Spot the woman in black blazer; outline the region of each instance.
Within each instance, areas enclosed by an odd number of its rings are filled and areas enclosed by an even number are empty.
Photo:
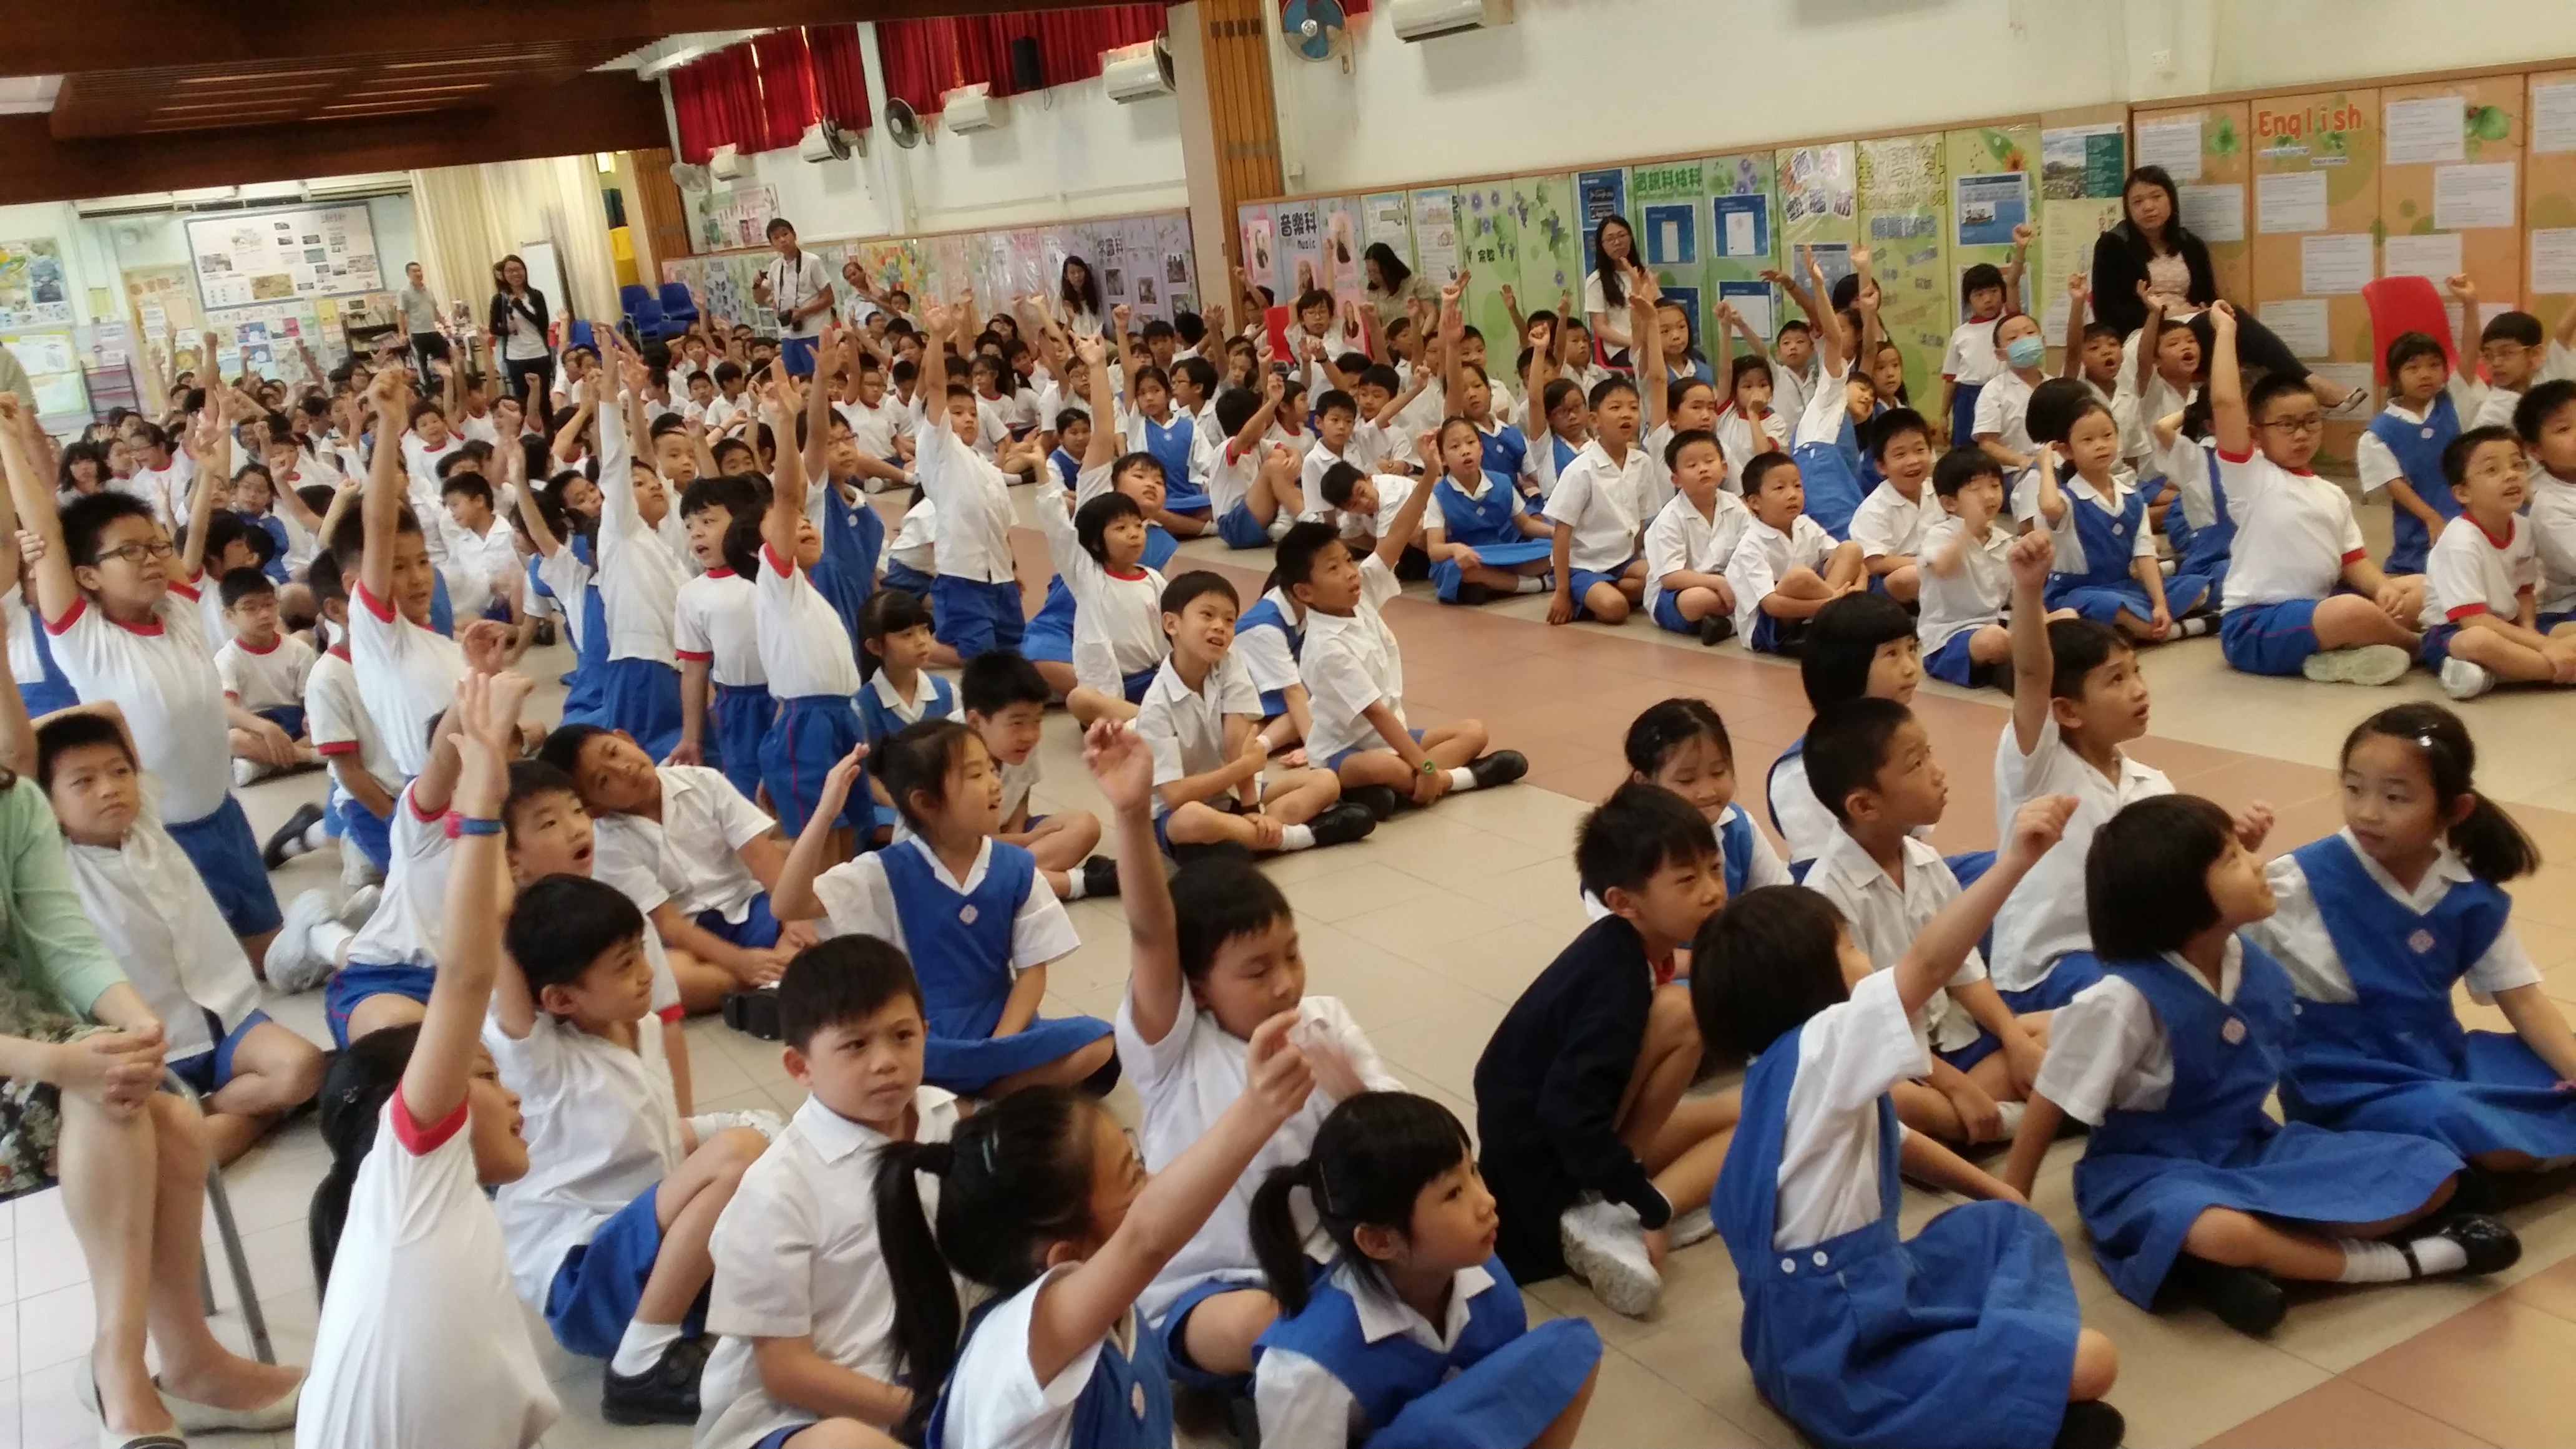
[[[2164,299],[2167,324],[2186,320],[2200,340],[2205,359],[2211,341],[2205,312],[2219,297],[2206,244],[2180,224],[2178,190],[2167,171],[2151,164],[2130,172],[2124,190],[2124,221],[2099,235],[2089,280],[2094,316],[2128,337],[2145,325],[2150,291]],[[2314,374],[2260,321],[2240,308],[2237,332],[2239,355],[2245,365],[2304,380],[2329,410],[2360,400]]]
[[[506,391],[520,398],[527,417],[548,418],[553,365],[548,308],[544,295],[529,286],[526,265],[514,254],[503,257],[494,270],[497,290],[491,301],[487,323],[496,362],[506,377]],[[534,396],[528,395],[527,384],[534,379]]]

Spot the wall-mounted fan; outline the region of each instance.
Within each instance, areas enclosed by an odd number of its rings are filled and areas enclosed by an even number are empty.
[[[1283,32],[1289,46],[1302,58],[1319,61],[1332,58],[1345,31],[1346,17],[1338,0],[1287,0],[1283,14]]]
[[[919,145],[923,137],[923,129],[918,116],[910,104],[900,99],[889,99],[883,122],[886,131],[895,144],[904,149],[913,149]]]

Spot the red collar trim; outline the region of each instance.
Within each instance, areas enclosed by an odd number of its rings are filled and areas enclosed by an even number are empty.
[[[349,662],[351,658],[349,647],[346,643],[333,645],[327,652],[334,657],[338,658],[345,662]]]
[[[716,566],[706,570],[704,576],[710,578],[731,578],[736,576],[733,570],[728,566]]]
[[[157,614],[148,624],[139,624],[117,619],[102,610],[102,617],[118,627],[140,637],[158,637],[164,633],[164,628]]]
[[[1131,582],[1143,580],[1148,577],[1148,571],[1140,566],[1131,571],[1121,571],[1104,565],[1103,571],[1108,577],[1122,581]]]
[[[263,656],[276,652],[286,636],[282,632],[267,647],[252,646],[245,638],[237,634],[234,641],[243,651],[250,654]]]
[[[2506,530],[2501,537],[2486,530],[2485,525],[2473,516],[2464,512],[2463,516],[2470,519],[2490,545],[2499,550],[2503,550],[2511,545],[2516,535],[2517,520],[2508,514]]]

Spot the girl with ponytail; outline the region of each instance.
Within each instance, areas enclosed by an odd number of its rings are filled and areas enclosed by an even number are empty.
[[[1383,1449],[1460,1444],[1571,1445],[1595,1386],[1602,1349],[1595,1329],[1577,1317],[1528,1328],[1518,1287],[1494,1252],[1500,1222],[1463,1125],[1438,1103],[1409,1093],[1372,1090],[1344,1101],[1325,1119],[1307,1160],[1272,1170],[1252,1202],[1253,1243],[1283,1314],[1256,1343],[1254,1396],[1266,1449]],[[1301,1188],[1337,1254],[1321,1279],[1310,1276],[1295,1198]]]
[[[2272,861],[2267,870],[2280,910],[2253,933],[2289,970],[2301,1001],[2295,1044],[2279,1095],[2293,1120],[2428,1137],[2492,1171],[2528,1171],[2576,1155],[2576,1038],[2510,926],[2512,902],[2501,886],[2538,868],[2539,851],[2509,814],[2474,788],[2475,744],[2459,717],[2437,703],[2409,703],[2373,714],[2347,736],[2341,755],[2344,829]],[[2464,978],[2472,994],[2501,1008],[2513,1032],[2466,1032],[2453,1011],[2452,988]]]

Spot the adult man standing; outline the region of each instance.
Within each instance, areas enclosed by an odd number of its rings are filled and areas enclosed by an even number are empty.
[[[425,371],[430,359],[446,359],[449,355],[448,343],[440,328],[436,300],[426,285],[422,263],[414,261],[406,264],[407,287],[398,293],[398,300],[417,365]]]

